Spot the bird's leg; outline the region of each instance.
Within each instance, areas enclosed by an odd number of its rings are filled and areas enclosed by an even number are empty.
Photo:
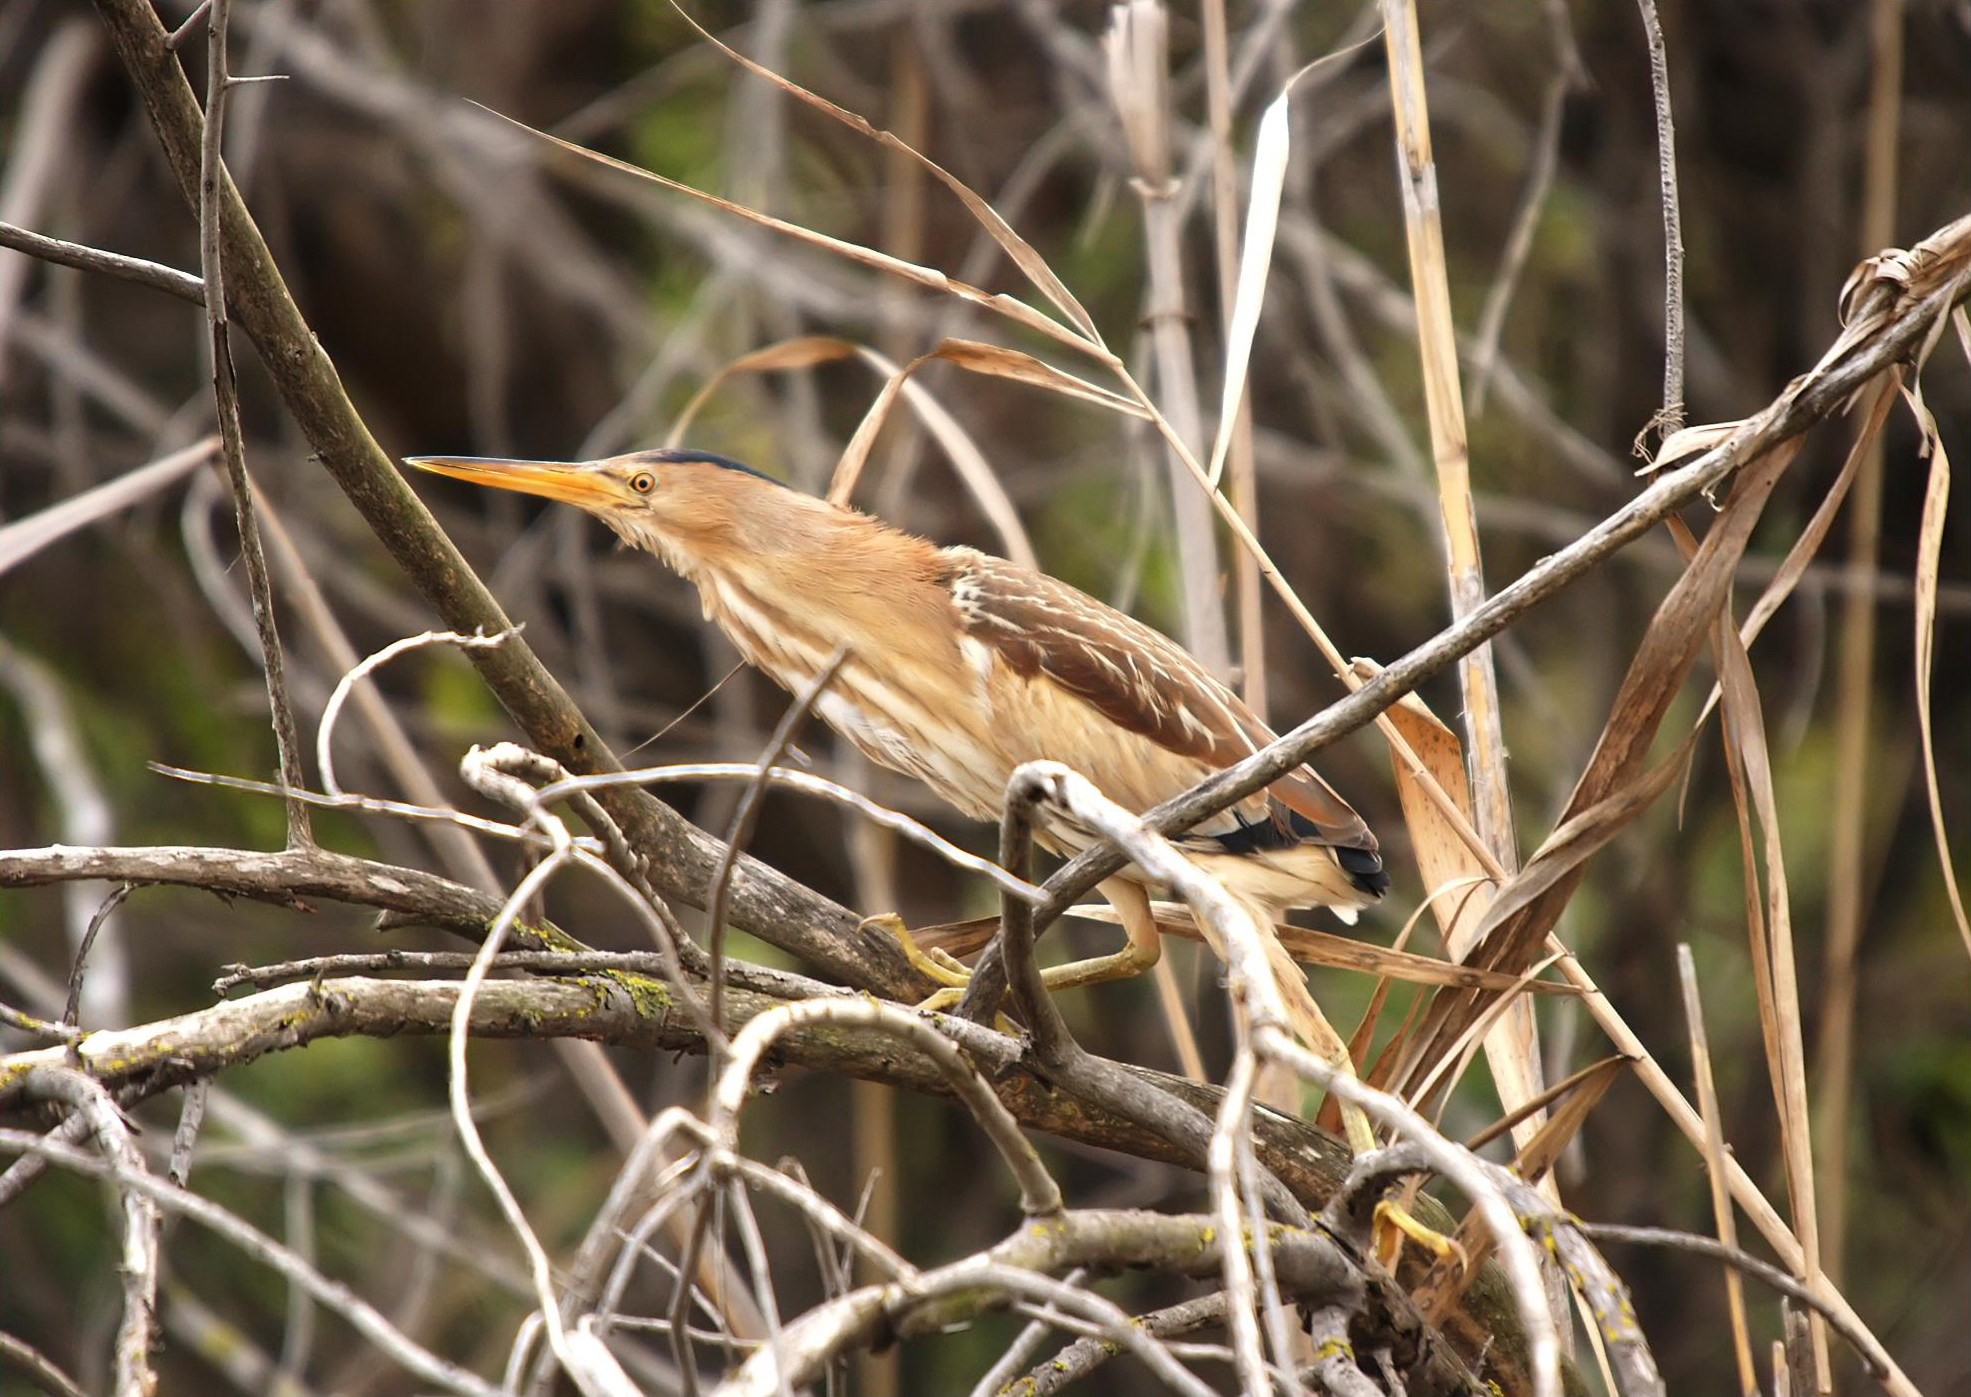
[[[1374,1209],[1372,1227],[1374,1249],[1378,1260],[1393,1274],[1400,1260],[1405,1239],[1412,1240],[1441,1259],[1456,1259],[1461,1271],[1470,1269],[1470,1253],[1456,1237],[1438,1232],[1416,1218],[1403,1201],[1390,1197],[1379,1201]]]
[[[949,990],[961,990],[970,980],[971,972],[962,962],[942,949],[934,946],[928,949],[919,946],[903,919],[894,912],[867,917],[859,926],[866,928],[873,926],[888,932],[897,939],[908,961],[919,973],[945,988],[931,998],[938,999]],[[936,1004],[926,1001],[925,1008],[943,1008],[945,1004]]]
[[[1042,981],[1049,992],[1097,984],[1142,974],[1157,963],[1161,955],[1161,939],[1147,892],[1140,884],[1121,878],[1111,878],[1099,884],[1099,890],[1115,909],[1128,940],[1119,952],[1043,969]]]
[[[1115,908],[1128,940],[1123,950],[1107,955],[1042,969],[1043,984],[1049,993],[1135,976],[1153,967],[1161,956],[1161,941],[1147,894],[1141,886],[1119,878],[1105,881],[1099,889]],[[882,927],[897,938],[909,962],[922,974],[942,986],[917,1007],[926,1010],[945,1010],[958,1001],[972,974],[967,966],[939,948],[920,948],[900,918],[890,914],[867,918],[862,925]]]

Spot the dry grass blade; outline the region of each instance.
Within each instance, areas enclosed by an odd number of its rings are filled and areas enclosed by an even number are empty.
[[[1413,770],[1392,751],[1392,766],[1399,800],[1422,882],[1426,888],[1443,888],[1453,884],[1480,884],[1468,897],[1435,899],[1431,906],[1448,948],[1457,956],[1468,946],[1493,897],[1492,879],[1470,846],[1423,791]],[[1389,719],[1452,802],[1469,818],[1470,802],[1462,745],[1457,735],[1440,720],[1414,692],[1386,711]],[[1349,673],[1364,684],[1381,672],[1381,666],[1366,658],[1353,659]]]
[[[216,458],[218,438],[209,436],[194,445],[134,469],[67,498],[54,505],[0,527],[0,574],[3,574],[59,539],[129,506]]]
[[[1826,1289],[1820,1268],[1819,1229],[1799,990],[1784,859],[1770,759],[1757,687],[1745,647],[1727,616],[1716,627],[1725,739],[1732,749],[1762,831],[1766,879],[1766,939],[1771,961],[1770,998],[1761,1000],[1762,1011],[1770,1004],[1771,1020],[1762,1026],[1778,1067],[1776,1099],[1789,1196],[1802,1253],[1801,1279],[1818,1294]],[[1758,867],[1747,861],[1748,903],[1754,902]]]
[[[1262,115],[1254,151],[1248,207],[1232,311],[1226,333],[1226,359],[1217,430],[1207,471],[1208,484],[1215,489],[1219,484],[1234,437],[1247,384],[1251,355],[1261,314],[1290,153],[1289,83]]]
[[[1146,421],[1149,414],[1139,403],[1076,376],[1021,351],[968,339],[948,338],[928,353],[911,362],[909,370],[933,361],[947,362],[972,372],[1025,384]],[[676,447],[709,398],[732,377],[740,373],[793,370],[858,358],[888,375],[898,372],[893,360],[868,346],[835,336],[811,335],[791,338],[747,353],[725,364],[700,387],[677,417],[667,435],[667,445]]]
[[[839,460],[826,497],[833,503],[846,504],[897,394],[902,393],[946,453],[960,477],[998,531],[1008,558],[1030,568],[1038,568],[1038,561],[1017,512],[990,464],[964,428],[928,391],[908,377],[917,364],[936,355],[926,356],[901,369],[872,350],[863,357],[891,373]]]
[[[994,312],[1022,326],[1109,363],[1109,351],[1016,298],[1002,294],[989,293],[930,268],[769,215],[619,159],[571,143],[474,102],[491,116],[580,160],[624,173],[692,198],[793,239],[831,252],[857,263]]]
[[[1292,958],[1300,963],[1380,975],[1410,983],[1505,990],[1517,985],[1519,977],[1471,967],[1308,928],[1278,923],[1274,931]],[[912,940],[923,950],[937,949],[962,958],[982,950],[999,928],[997,915],[912,929]],[[1173,903],[1154,903],[1152,909],[1160,931],[1194,941],[1201,939],[1194,919]],[[1115,923],[1114,909],[1092,904],[1074,908],[1069,915],[1106,923]],[[1536,993],[1571,995],[1577,993],[1572,986],[1536,980],[1526,987]]]
[[[1543,1109],[1567,1097],[1584,1084],[1596,1083],[1599,1078],[1606,1076],[1608,1080],[1593,1086],[1594,1102],[1598,1101],[1623,1068],[1633,1063],[1634,1059],[1617,1052],[1580,1069],[1546,1089],[1532,1102],[1485,1127],[1464,1142],[1465,1147],[1476,1152],[1509,1131],[1533,1111]]]
[[[833,503],[846,505],[853,494],[870,451],[899,394],[903,395],[946,453],[956,471],[999,534],[1007,557],[1028,567],[1038,567],[1037,558],[1017,512],[989,462],[964,428],[925,388],[909,377],[920,364],[942,357],[946,345],[900,368],[874,349],[860,348],[857,356],[888,377],[838,461],[826,497]],[[1006,358],[1017,360],[1027,357],[1006,350]],[[960,355],[982,364],[982,357]]]
[[[930,356],[974,372],[1007,379],[1094,404],[1140,420],[1148,420],[1151,414],[1137,402],[1068,373],[1026,353],[978,341],[950,337],[942,342]]]
[[[1818,553],[1867,454],[1879,437],[1893,398],[1894,387],[1900,380],[1900,369],[1891,370],[1875,393],[1857,436],[1836,479],[1738,629],[1742,643],[1748,650],[1780,607],[1790,597]],[[1693,727],[1701,727],[1719,700],[1721,690],[1715,684]]]
[[[1901,389],[1923,433],[1923,448],[1930,459],[1915,568],[1915,678],[1920,737],[1934,839],[1950,905],[1967,953],[1971,953],[1971,929],[1951,853],[1935,757],[1931,696],[1937,594],[1943,538],[1950,487],[1950,464],[1934,417],[1923,400],[1919,387]],[[1971,356],[1971,333],[1961,308],[1952,316],[1962,342]]]
[[[1460,884],[1471,887],[1466,897],[1433,899],[1432,906],[1450,956],[1463,961],[1477,943],[1499,885],[1471,846],[1428,798],[1414,773],[1391,751],[1399,798],[1417,862],[1426,886],[1439,888]],[[1542,1125],[1538,1108],[1519,1109],[1543,1095],[1535,1030],[1529,1005],[1510,1012],[1487,1041],[1487,1054],[1502,1102],[1518,1120],[1515,1142],[1524,1148]],[[1463,747],[1456,733],[1435,716],[1417,695],[1411,693],[1386,714],[1437,782],[1469,820],[1471,809]],[[1350,664],[1353,677],[1367,683],[1380,669],[1372,661],[1357,659]]]
[[[1774,448],[1747,467],[1689,569],[1664,599],[1637,650],[1597,745],[1553,836],[1501,891],[1477,932],[1477,963],[1493,969],[1518,970],[1531,961],[1580,882],[1583,860],[1666,786],[1675,773],[1668,763],[1644,775],[1641,764],[1727,596],[1730,581],[1768,495],[1798,450],[1798,438]],[[1422,1080],[1485,1007],[1477,995],[1441,997],[1426,1015],[1406,1075],[1411,1082]]]
[[[946,339],[931,352],[901,367],[874,348],[835,336],[799,336],[747,353],[725,364],[703,384],[676,418],[667,436],[667,445],[678,446],[708,399],[731,377],[742,372],[784,371],[855,359],[886,376],[886,383],[839,460],[826,497],[844,505],[853,494],[868,455],[897,398],[902,396],[947,453],[960,477],[998,533],[1005,556],[1027,566],[1036,566],[1035,554],[1014,507],[984,455],[958,421],[930,393],[909,379],[918,367],[934,361],[948,362],[975,373],[1014,381],[1139,418],[1147,415],[1138,404],[1017,350],[965,339]]]
[[[889,131],[879,130],[863,117],[806,89],[728,46],[698,22],[677,0],[672,0],[672,7],[704,39],[754,75],[888,149],[916,163],[958,197],[996,243],[1049,301],[1076,325],[1093,351],[1104,351],[1103,342],[1088,313],[1042,257],[998,214],[991,204],[935,162]]]
[[[853,342],[836,336],[811,335],[787,339],[744,354],[728,362],[707,378],[675,418],[666,436],[665,446],[675,449],[680,446],[691,425],[709,400],[729,379],[743,373],[798,370],[855,357],[861,348]]]

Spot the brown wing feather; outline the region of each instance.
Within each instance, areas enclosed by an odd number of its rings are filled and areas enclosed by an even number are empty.
[[[945,579],[968,635],[991,647],[1014,672],[1029,680],[1041,679],[1085,702],[1112,723],[1169,751],[1216,769],[1231,766],[1276,737],[1233,692],[1176,643],[1155,630],[1053,578],[968,549],[946,549],[949,570]],[[1285,831],[1290,811],[1316,826],[1322,843],[1374,851],[1377,843],[1360,816],[1310,768],[1304,766],[1270,786],[1266,814]]]

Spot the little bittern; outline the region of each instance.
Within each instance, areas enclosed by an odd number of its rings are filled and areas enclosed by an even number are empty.
[[[599,517],[631,545],[650,550],[698,587],[704,608],[748,661],[790,691],[807,687],[838,649],[847,655],[815,707],[825,721],[873,761],[918,778],[969,817],[997,819],[1010,774],[1028,760],[1053,759],[1079,770],[1118,803],[1143,811],[1237,761],[1275,736],[1232,692],[1168,637],[1054,579],[966,547],[940,548],[860,513],[808,496],[726,458],[687,450],[649,450],[584,464],[419,456],[408,464],[467,481],[572,503]],[[1349,921],[1388,887],[1375,839],[1361,818],[1311,768],[1304,767],[1185,834],[1179,845],[1270,926],[1286,908],[1327,906]],[[1148,893],[1133,871],[1101,884],[1129,939],[1123,951],[1044,972],[1051,989],[1139,974],[1161,953]],[[1035,836],[1059,855],[1073,855],[1096,837],[1057,812],[1046,812]],[[1301,973],[1274,942],[1274,961],[1296,1021],[1318,1014]]]

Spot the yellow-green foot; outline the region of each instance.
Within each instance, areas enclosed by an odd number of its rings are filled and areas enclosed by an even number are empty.
[[[1392,1272],[1400,1260],[1405,1238],[1430,1251],[1440,1259],[1455,1258],[1461,1270],[1469,1267],[1470,1259],[1465,1247],[1454,1238],[1438,1232],[1419,1221],[1401,1205],[1386,1198],[1376,1205],[1373,1216],[1374,1248],[1379,1260]]]
[[[893,912],[866,917],[860,925],[864,928],[875,927],[895,937],[911,967],[942,987],[916,1007],[926,1010],[943,1010],[957,1003],[971,978],[971,971],[953,956],[939,948],[924,949],[918,945],[901,917]]]

